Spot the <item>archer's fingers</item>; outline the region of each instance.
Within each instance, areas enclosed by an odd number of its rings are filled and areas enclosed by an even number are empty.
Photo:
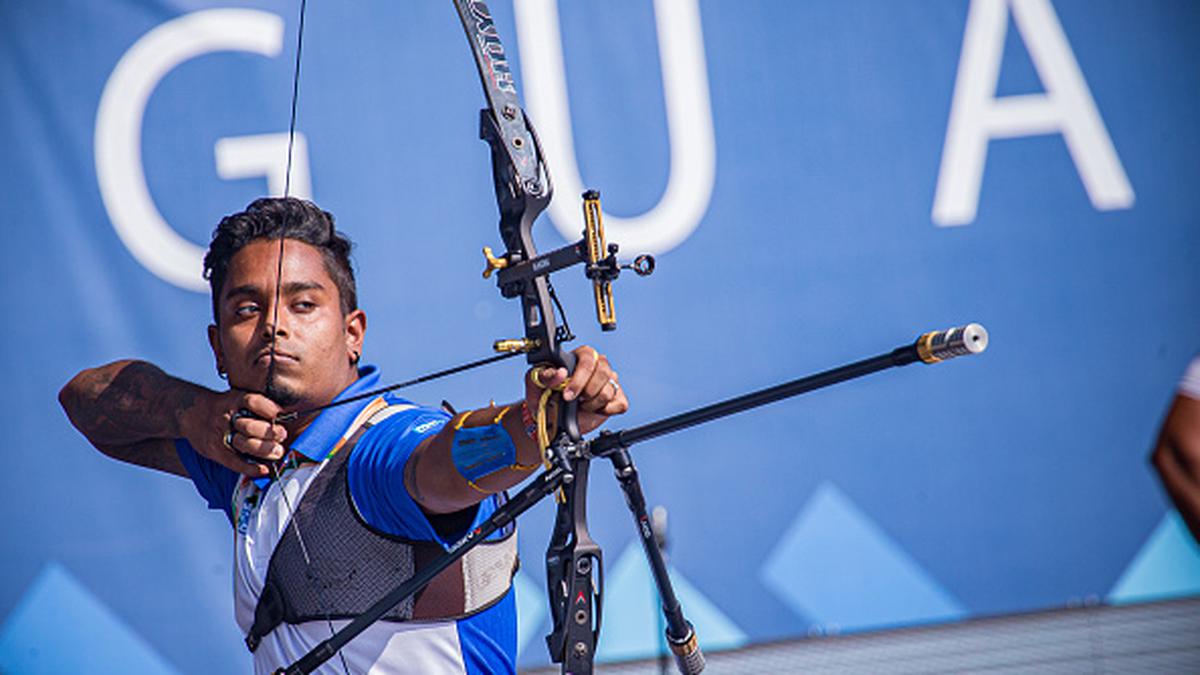
[[[252,461],[240,454],[238,447],[241,443],[239,434],[230,432],[228,436],[224,436],[216,449],[216,453],[209,456],[222,465],[240,474],[254,478],[266,477],[269,473],[269,468],[264,464]]]
[[[601,355],[591,375],[585,384],[580,395],[581,399],[600,399],[602,403],[611,399],[619,389],[616,373],[610,368],[605,357]]]
[[[240,407],[248,411],[258,418],[264,420],[273,420],[282,413],[282,409],[279,405],[269,398],[261,394],[253,392],[247,392],[242,397],[240,403]]]
[[[582,346],[572,351],[576,357],[575,368],[567,385],[562,394],[563,401],[571,401],[584,392],[596,371],[604,361],[604,357],[594,348],[589,346]]]
[[[623,392],[610,399],[601,409],[592,411],[585,410],[583,404],[580,405],[579,425],[581,433],[589,433],[602,425],[609,417],[627,412],[629,404]]]
[[[287,431],[277,424],[272,424],[266,420],[243,417],[234,420],[233,427],[228,438],[234,449],[238,452],[266,459],[278,459],[282,458],[284,451],[282,440],[287,437]]]
[[[616,396],[608,402],[602,412],[607,416],[623,414],[629,410],[629,402],[623,388],[618,386],[618,391]]]
[[[532,388],[540,391],[541,390],[549,389],[557,386],[567,379],[568,374],[565,368],[541,365],[532,367],[527,371],[526,378],[527,388]]]
[[[595,396],[584,396],[580,398],[579,406],[581,410],[606,416],[625,413],[628,409],[628,401],[624,392],[615,378],[615,373],[614,377],[603,381],[598,392]]]
[[[282,444],[273,440],[243,434],[235,431],[231,437],[232,444],[235,450],[244,454],[272,460],[276,460],[283,457],[285,450]],[[239,424],[244,420],[238,420]]]
[[[248,438],[270,442],[281,443],[287,438],[287,431],[283,426],[265,419],[243,416],[239,416],[232,422],[232,430]]]

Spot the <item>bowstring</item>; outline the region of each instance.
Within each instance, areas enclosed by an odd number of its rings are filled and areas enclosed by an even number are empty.
[[[307,0],[300,0],[297,36],[293,74],[283,198],[287,200],[290,196],[291,181],[293,167],[300,75]],[[290,209],[285,208],[284,219],[279,235],[279,243],[268,368],[264,385],[264,393],[269,393],[273,388],[277,359],[276,352],[277,348],[285,241],[289,223]],[[306,565],[311,570],[312,562],[296,518],[296,513],[282,481],[281,463],[271,462],[270,466],[275,484],[287,509],[291,525]],[[326,623],[331,637],[336,634],[322,585],[316,580]],[[349,670],[342,650],[337,650],[344,674],[349,675]],[[298,467],[294,454],[290,456],[291,468]]]
[[[298,27],[293,76],[285,170],[285,182],[283,196],[284,200],[289,199],[293,166],[301,62],[307,0],[300,0]],[[288,213],[285,209],[285,219],[279,234],[279,249],[277,261],[277,273],[271,331],[271,341],[265,387],[268,392],[272,388],[276,364],[277,330],[278,326],[285,237],[288,227]]]
[[[521,351],[512,351],[488,357],[424,375],[408,380],[375,389],[343,399],[306,409],[281,414],[277,419],[280,423],[297,419],[325,410],[376,397],[383,394],[438,379],[523,354]]]

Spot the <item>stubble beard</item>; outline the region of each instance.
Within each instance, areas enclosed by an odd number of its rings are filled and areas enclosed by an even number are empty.
[[[282,408],[287,408],[301,402],[301,396],[296,390],[284,384],[280,384],[273,378],[268,378],[264,390],[264,395],[269,398]]]

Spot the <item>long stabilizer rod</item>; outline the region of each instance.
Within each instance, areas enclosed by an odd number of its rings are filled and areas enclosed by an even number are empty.
[[[912,344],[901,346],[887,353],[722,401],[640,426],[616,432],[604,432],[590,442],[589,451],[593,456],[603,457],[619,448],[628,448],[633,444],[687,428],[886,369],[920,361],[931,365],[958,356],[977,354],[985,350],[988,344],[988,333],[981,324],[972,323],[965,326],[925,333]]]

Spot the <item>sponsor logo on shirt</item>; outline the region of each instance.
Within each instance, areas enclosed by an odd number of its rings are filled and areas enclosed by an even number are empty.
[[[238,534],[245,535],[247,531],[250,518],[258,504],[260,492],[255,489],[250,489],[242,501],[237,514],[237,522],[236,529]]]
[[[443,426],[447,420],[439,419],[433,419],[417,425],[413,427],[414,431],[423,434],[435,428]]]

